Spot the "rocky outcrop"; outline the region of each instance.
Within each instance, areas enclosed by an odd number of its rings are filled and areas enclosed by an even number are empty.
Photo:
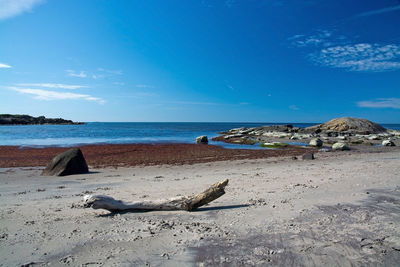
[[[305,127],[305,131],[319,133],[323,132],[328,133],[341,133],[362,134],[375,134],[379,133],[386,132],[386,129],[381,126],[380,125],[365,119],[362,119],[347,117],[342,118],[334,119],[325,123],[306,128]]]
[[[56,156],[52,160],[48,165],[43,171],[41,175],[48,176],[63,176],[75,174],[81,174],[88,173],[88,167],[85,159],[80,149],[78,148],[73,148]]]
[[[208,144],[208,137],[204,135],[202,136],[200,136],[196,138],[196,143],[199,144]]]
[[[332,120],[326,123],[321,124],[306,128],[295,127],[289,124],[283,125],[264,126],[260,127],[248,128],[244,127],[232,129],[221,133],[222,135],[213,138],[214,141],[219,141],[237,144],[259,145],[270,148],[263,145],[278,142],[294,145],[317,147],[322,147],[322,145],[331,145],[338,142],[349,144],[356,146],[367,145],[367,146],[381,144],[382,140],[391,139],[396,145],[400,137],[400,131],[387,129],[373,122],[364,119],[350,118],[346,117]]]
[[[71,120],[66,120],[59,118],[47,118],[44,116],[34,117],[27,115],[18,115],[4,114],[0,114],[0,125],[26,125],[47,124],[84,124],[81,122],[74,122]]]

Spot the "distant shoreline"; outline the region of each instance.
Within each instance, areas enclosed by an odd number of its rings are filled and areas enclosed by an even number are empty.
[[[74,122],[71,120],[67,120],[60,118],[47,118],[44,116],[34,117],[27,115],[23,115],[15,114],[17,115],[7,114],[0,114],[0,126],[3,125],[12,125],[10,126],[17,125],[81,125],[86,123],[80,122]]]

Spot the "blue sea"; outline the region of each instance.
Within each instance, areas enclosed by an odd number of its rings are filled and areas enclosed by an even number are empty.
[[[219,132],[240,127],[254,127],[266,125],[289,124],[287,123],[191,123],[187,122],[177,123],[145,123],[137,122],[121,123],[99,122],[90,122],[82,125],[28,125],[0,126],[0,145],[24,146],[33,147],[60,146],[75,146],[89,144],[122,144],[145,143],[149,144],[166,143],[195,143],[195,137],[202,135],[208,135],[211,144],[222,146],[228,148],[254,148],[254,146],[238,145],[211,141],[211,138],[219,135]],[[387,128],[400,130],[400,124],[382,124],[383,127]],[[318,123],[290,123],[297,127],[308,127]]]

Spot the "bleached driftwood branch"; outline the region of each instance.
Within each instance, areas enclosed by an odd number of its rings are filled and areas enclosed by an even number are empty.
[[[207,204],[225,194],[224,189],[228,183],[229,179],[227,179],[215,184],[203,192],[194,196],[190,197],[185,196],[166,199],[137,201],[129,203],[124,202],[120,200],[116,200],[110,196],[100,195],[85,195],[84,197],[85,207],[91,207],[94,209],[105,209],[112,212],[119,211],[138,211],[161,210],[181,210],[192,211],[206,204]]]

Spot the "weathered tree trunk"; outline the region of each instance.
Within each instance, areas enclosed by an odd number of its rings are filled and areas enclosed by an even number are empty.
[[[205,191],[201,193],[191,197],[182,196],[168,199],[136,201],[135,202],[127,203],[120,200],[116,200],[112,197],[101,195],[84,195],[85,207],[91,207],[94,209],[105,209],[112,212],[121,211],[138,211],[161,210],[182,210],[191,211],[209,203],[214,200],[225,194],[224,189],[228,183],[229,179],[227,179],[215,184]]]

